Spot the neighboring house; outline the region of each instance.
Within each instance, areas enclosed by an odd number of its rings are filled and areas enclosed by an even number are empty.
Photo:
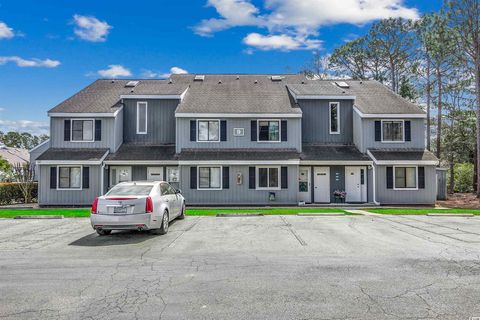
[[[330,203],[341,200],[337,195],[345,192],[347,203],[403,204],[434,204],[436,197],[436,168],[438,161],[433,154],[425,150],[425,113],[418,107],[395,94],[382,84],[374,81],[332,81],[310,80],[301,75],[212,75],[174,75],[168,80],[98,80],[49,111],[50,123],[50,148],[37,158],[39,169],[39,201],[41,205],[86,205],[116,183],[133,180],[166,180],[182,190],[189,205],[293,205],[299,203]]]
[[[39,173],[39,167],[36,163],[37,158],[47,150],[50,148],[50,140],[48,139],[33,148],[29,150],[30,158],[30,162],[35,165],[35,180],[38,180]]]
[[[25,163],[30,161],[29,151],[25,149],[19,148],[8,147],[1,143],[0,144],[0,158],[6,160],[9,164],[13,166],[19,164],[23,165]]]

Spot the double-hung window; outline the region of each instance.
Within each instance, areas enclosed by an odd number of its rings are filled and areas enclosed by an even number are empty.
[[[383,120],[382,123],[382,142],[404,142],[404,121],[398,120],[391,121],[389,120]]]
[[[198,126],[197,124],[198,130],[198,141],[203,142],[215,142],[220,141],[220,121],[218,120],[198,120]]]
[[[329,105],[329,126],[330,134],[340,134],[340,104],[337,102],[331,102]]]
[[[258,123],[258,141],[269,142],[276,142],[280,141],[280,121],[278,120],[259,120]]]
[[[395,167],[394,170],[394,181],[395,189],[417,189],[417,167]]]
[[[82,167],[65,167],[59,166],[57,170],[58,170],[58,189],[81,189],[82,183]]]
[[[147,130],[148,112],[148,107],[147,102],[137,102],[137,126],[136,133],[139,134],[147,134]]]
[[[257,167],[257,179],[258,183],[257,185],[257,189],[279,189],[280,185],[280,168],[278,167]]]
[[[198,167],[198,189],[221,189],[222,176],[221,175],[222,167]]]
[[[71,123],[71,141],[76,142],[90,142],[94,141],[94,120],[90,119],[91,120],[72,120]]]

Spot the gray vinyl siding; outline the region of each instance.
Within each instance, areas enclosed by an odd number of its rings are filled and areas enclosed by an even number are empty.
[[[363,138],[360,138],[362,143],[356,147],[362,152],[366,152],[367,149],[397,149],[401,148],[424,149],[425,147],[425,128],[424,119],[399,119],[402,120],[407,120],[411,121],[411,141],[407,141],[403,143],[384,143],[380,141],[375,141],[375,122],[382,119],[361,119],[362,127],[361,125],[362,130],[357,134],[361,134]]]
[[[270,191],[262,190],[249,189],[249,167],[241,165],[230,166],[230,188],[222,190],[204,190],[190,189],[190,166],[181,166],[180,171],[180,187],[186,200],[186,203],[192,205],[274,205],[289,204],[293,205],[298,203],[298,165],[288,165],[288,189],[274,190]],[[243,181],[242,185],[237,185],[236,180],[237,173],[242,173]],[[276,201],[268,201],[269,192],[275,192],[276,196]]]
[[[365,152],[364,143],[363,130],[364,132],[362,125],[363,127],[362,118],[355,112],[353,112],[353,141],[358,150],[362,152]]]
[[[376,173],[377,177],[376,182],[376,199],[381,205],[410,204],[418,204],[431,205],[435,204],[437,191],[436,182],[436,170],[435,166],[425,166],[425,189],[411,190],[401,190],[387,189],[386,184],[386,166],[376,166]]]
[[[353,144],[353,100],[299,100],[298,103],[303,113],[302,120],[302,142],[307,143],[336,144]],[[340,102],[340,134],[330,134],[329,121],[329,102]]]
[[[222,148],[228,149],[231,148],[239,149],[246,148],[268,148],[277,149],[294,148],[301,152],[301,119],[278,119],[287,121],[287,141],[279,142],[263,142],[251,141],[251,120],[257,120],[253,118],[219,119],[220,120],[227,120],[227,141],[213,142],[202,142],[190,141],[190,120],[197,120],[194,118],[177,118],[177,134],[178,138],[177,142],[176,151],[180,152],[182,148],[215,148],[213,149]],[[234,128],[244,128],[244,136],[234,136],[233,133]]]
[[[102,194],[101,187],[101,166],[89,166],[90,170],[89,188],[80,190],[62,190],[50,189],[50,165],[40,165],[39,188],[39,205],[43,206],[54,205],[84,205],[88,206],[92,204],[93,200],[98,196]]]
[[[164,144],[171,144],[175,143],[175,110],[178,106],[179,100],[171,99],[173,100],[145,99],[140,100],[132,99],[125,99],[124,102],[123,141],[126,143],[151,144],[157,145]],[[147,102],[147,134],[137,134],[137,102]]]
[[[35,165],[35,180],[38,181],[39,173],[39,167],[36,163],[37,158],[42,154],[48,149],[50,148],[50,143],[49,141],[38,147],[34,150],[29,152],[30,159],[30,163],[33,165]]]
[[[115,126],[115,120],[113,117],[93,118],[86,118],[84,119],[102,120],[102,132],[100,141],[88,142],[78,142],[64,141],[64,122],[66,119],[70,120],[76,118],[70,118],[50,117],[50,143],[52,148],[103,148],[108,149],[112,152],[116,151],[115,132],[114,128]]]
[[[118,112],[118,113],[114,121],[114,136],[115,134],[114,143],[114,151],[118,150],[118,148],[122,145],[123,141],[123,130],[124,122],[123,124],[124,118],[123,113],[123,109]]]

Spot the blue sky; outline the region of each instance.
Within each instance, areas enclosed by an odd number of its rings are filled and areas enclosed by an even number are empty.
[[[77,1],[41,1],[0,1],[0,131],[16,129],[36,133],[48,133],[48,110],[98,78],[112,77],[140,78],[165,76],[172,72],[207,73],[270,73],[297,72],[310,58],[314,49],[326,54],[348,39],[364,34],[372,21],[391,16],[414,17],[439,8],[442,0],[421,1],[405,0],[270,0],[240,0],[110,1],[87,0]]]

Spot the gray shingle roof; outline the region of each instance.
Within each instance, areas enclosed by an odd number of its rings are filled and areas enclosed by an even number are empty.
[[[304,161],[372,161],[369,157],[363,154],[354,146],[347,146],[313,145],[303,145],[302,149],[301,160]]]
[[[349,88],[341,88],[333,84],[333,80],[309,80],[302,84],[288,84],[289,88],[297,95],[310,96],[335,95],[341,96],[343,95],[356,97],[355,106],[362,112],[366,114],[424,114],[425,112],[417,106],[396,94],[384,85],[376,81],[370,80],[362,81],[344,80],[349,86]]]
[[[99,161],[104,156],[108,149],[88,149],[84,148],[80,149],[64,148],[50,148],[38,157],[37,160],[47,160],[70,161]]]
[[[282,81],[272,81],[268,75],[206,75],[204,81],[193,81],[193,75],[177,75],[172,77],[174,82],[185,83],[190,83],[190,87],[184,99],[177,109],[176,113],[271,113],[294,114],[301,114],[300,108],[296,105],[289,93],[286,84],[291,81],[300,82],[302,76],[298,75],[284,75]]]
[[[168,161],[177,160],[175,153],[175,145],[166,145],[150,146],[131,144],[123,144],[117,151],[117,152],[109,154],[106,159],[108,161],[138,161],[142,160],[147,161]]]
[[[275,150],[269,149],[255,149],[183,149],[179,156],[179,160],[190,161],[209,161],[213,160],[228,161],[232,160],[255,161],[282,161],[299,159],[299,153],[294,149],[279,149]]]
[[[113,113],[121,107],[120,100],[121,95],[143,94],[158,95],[179,95],[185,91],[188,86],[184,84],[171,84],[166,80],[140,80],[139,84],[135,88],[124,87],[129,80],[97,80],[82,90],[50,110],[49,113]]]
[[[427,150],[417,149],[388,149],[384,150],[370,149],[370,152],[374,157],[377,161],[438,161],[437,157],[431,152]]]

